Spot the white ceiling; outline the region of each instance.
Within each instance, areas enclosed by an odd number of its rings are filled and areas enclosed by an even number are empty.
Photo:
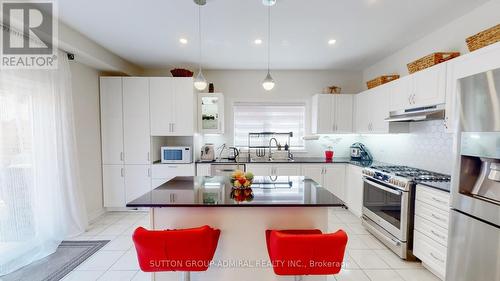
[[[345,69],[360,70],[372,64],[487,1],[483,0],[278,0],[277,5],[272,8],[271,69]],[[62,21],[123,58],[145,68],[193,67],[198,61],[197,26],[197,6],[190,0],[59,0],[59,16]],[[202,8],[203,40],[203,67],[210,69],[266,69],[267,8],[263,6],[261,0],[207,0],[207,5]],[[185,46],[179,43],[179,37],[186,37],[190,42]],[[257,46],[252,42],[257,38],[261,38],[264,44]],[[338,42],[332,46],[326,43],[332,37]]]

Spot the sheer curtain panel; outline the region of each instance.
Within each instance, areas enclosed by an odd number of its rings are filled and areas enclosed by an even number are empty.
[[[71,86],[71,76],[66,54],[58,53],[59,64],[58,70],[0,70],[0,276],[4,275],[54,252],[64,238],[82,233],[87,225],[86,212],[82,192],[78,186],[78,161],[76,157],[76,144],[73,120],[73,110]]]

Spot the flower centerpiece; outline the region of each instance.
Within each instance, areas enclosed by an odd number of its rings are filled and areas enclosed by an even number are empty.
[[[232,187],[231,194],[231,198],[238,202],[249,202],[253,200],[254,196],[251,187],[253,181],[254,175],[250,172],[246,173],[240,170],[236,170],[231,176],[230,183],[231,181]]]

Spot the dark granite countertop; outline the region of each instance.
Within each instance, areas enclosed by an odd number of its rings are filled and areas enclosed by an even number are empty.
[[[250,160],[246,157],[238,159],[238,163],[247,164],[302,164],[317,164],[340,163],[351,164],[356,165],[362,167],[368,167],[374,165],[386,165],[388,164],[376,161],[360,161],[352,160],[348,157],[334,157],[331,161],[327,161],[324,157],[296,157],[292,160],[288,161],[289,160],[259,161],[254,161]],[[235,161],[223,159],[221,160],[213,161],[209,162],[205,161],[197,161],[196,164],[232,164],[237,162]]]
[[[451,188],[451,182],[442,182],[424,181],[417,181],[417,184],[423,185],[428,187],[436,189],[447,192],[450,192]]]
[[[304,177],[293,176],[281,177],[270,176],[262,177],[256,176],[252,185],[251,196],[248,190],[243,197],[241,191],[235,192],[230,183],[228,177],[217,176],[213,177],[177,177],[136,199],[127,203],[126,207],[335,207],[344,206],[344,202],[335,196],[329,191],[319,185],[311,179]],[[253,197],[251,200],[246,198]]]

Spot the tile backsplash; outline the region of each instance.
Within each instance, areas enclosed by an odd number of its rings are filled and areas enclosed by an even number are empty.
[[[451,174],[453,158],[453,134],[446,133],[443,123],[441,120],[431,121],[410,123],[410,134],[374,135],[360,135],[358,140],[366,145],[377,161],[410,166],[447,174]]]
[[[451,174],[453,155],[453,134],[446,133],[442,120],[410,123],[410,133],[406,134],[397,134],[365,135],[354,134],[340,135],[321,135],[319,140],[305,141],[305,151],[299,152],[294,152],[296,157],[306,156],[319,157],[324,157],[324,151],[331,145],[335,153],[335,157],[350,157],[350,145],[356,142],[361,142],[365,144],[372,154],[375,160],[392,164],[411,166],[414,167],[447,174]],[[229,140],[221,136],[204,136],[204,142],[215,143],[217,146]]]

